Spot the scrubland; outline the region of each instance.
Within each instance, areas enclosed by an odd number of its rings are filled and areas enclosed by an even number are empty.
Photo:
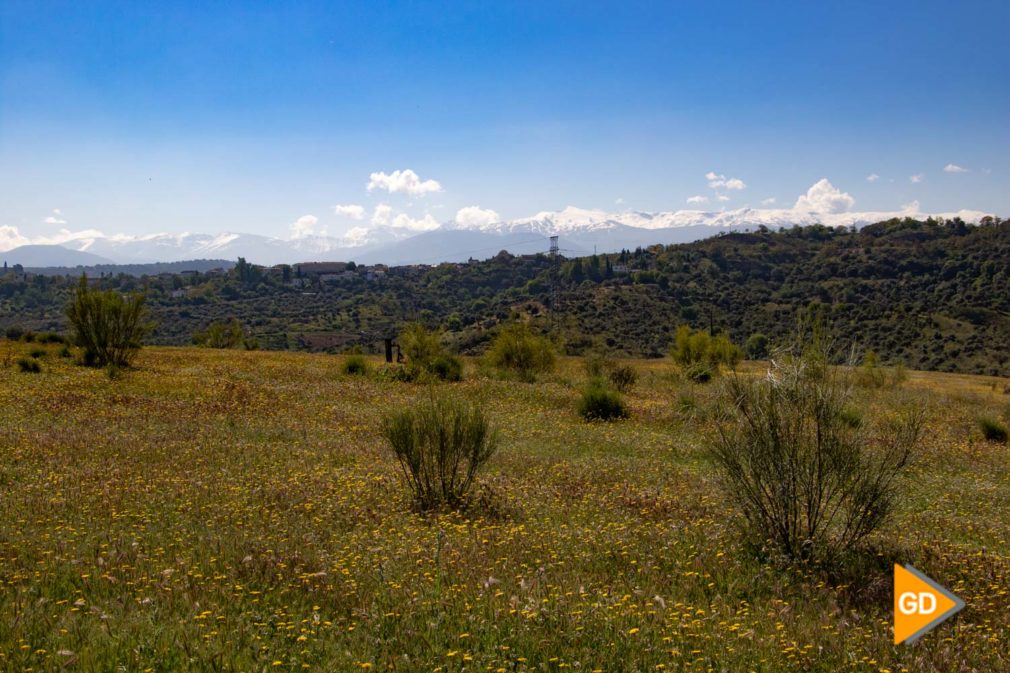
[[[25,671],[556,671],[1010,671],[1010,446],[982,438],[978,417],[1007,418],[1003,379],[913,372],[901,387],[859,390],[861,413],[887,415],[903,404],[927,408],[928,430],[904,478],[897,516],[858,554],[839,567],[789,567],[755,555],[738,535],[738,514],[726,498],[706,453],[719,381],[697,386],[678,379],[669,360],[633,361],[640,379],[626,396],[630,419],[588,424],[575,411],[586,376],[580,359],[563,359],[554,373],[533,384],[482,377],[471,360],[463,382],[435,386],[483,404],[500,434],[500,447],[484,473],[472,506],[462,513],[419,514],[413,510],[395,459],[381,437],[381,417],[430,395],[429,386],[381,379],[381,363],[370,359],[369,376],[345,374],[338,355],[148,348],[116,379],[59,357],[55,347],[40,358],[42,373],[18,371],[19,344],[8,344],[0,387],[0,670]],[[891,645],[891,564],[908,562],[952,589],[968,603],[964,611],[910,647]],[[741,376],[760,374],[761,363],[744,363]]]

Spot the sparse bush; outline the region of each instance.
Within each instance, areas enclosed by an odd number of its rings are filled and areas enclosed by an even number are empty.
[[[82,276],[74,297],[67,309],[67,317],[73,329],[73,341],[84,350],[83,360],[85,364],[103,367],[111,363],[121,367],[127,367],[141,347],[143,339],[153,326],[148,322],[144,295],[137,293],[125,297],[114,291],[95,291],[88,287],[86,278]]]
[[[609,380],[616,390],[623,392],[629,391],[638,382],[638,375],[636,370],[630,365],[617,365],[610,370],[609,375]]]
[[[590,379],[596,379],[601,378],[607,375],[609,371],[613,368],[614,364],[613,360],[602,354],[596,353],[586,357],[584,361],[584,366],[587,374]]]
[[[890,516],[899,495],[897,480],[911,458],[920,436],[923,423],[922,413],[908,414],[900,420],[870,428],[864,421],[854,425],[848,406],[852,389],[836,370],[818,366],[803,358],[780,362],[767,378],[755,382],[734,378],[728,385],[729,416],[718,424],[718,438],[712,445],[711,455],[721,472],[729,495],[740,508],[747,526],[757,541],[768,542],[790,561],[830,560],[858,545]]]
[[[1002,423],[994,418],[986,416],[978,417],[978,424],[984,438],[989,441],[998,442],[1006,442],[1010,434],[1010,430]]]
[[[17,326],[11,326],[6,329],[5,334],[6,338],[12,341],[16,341],[20,340],[25,331],[22,328]]]
[[[535,381],[537,375],[551,370],[554,365],[555,357],[553,349],[548,339],[533,334],[527,325],[520,323],[514,323],[501,329],[488,352],[487,357],[490,364],[501,373],[513,375],[526,382]]]
[[[342,372],[347,375],[367,375],[369,368],[368,363],[365,357],[359,354],[350,354],[345,360],[342,366]]]
[[[867,350],[862,363],[856,376],[856,380],[859,385],[869,388],[896,388],[906,381],[908,376],[905,366],[902,362],[892,368],[884,368],[880,364],[878,355],[872,350]]]
[[[48,351],[43,348],[33,348],[29,353],[30,358],[41,358],[46,356]]]
[[[17,362],[20,371],[26,373],[40,373],[42,370],[40,363],[36,360],[31,358],[20,358]]]
[[[621,395],[617,392],[607,389],[599,380],[590,382],[580,397],[577,408],[579,415],[588,421],[609,421],[626,418],[630,415]]]
[[[498,448],[496,435],[487,417],[478,406],[449,397],[433,397],[419,404],[417,408],[393,413],[384,418],[383,434],[395,453],[417,506],[423,510],[437,509],[444,506],[457,509],[466,505],[468,492],[478,472]]]

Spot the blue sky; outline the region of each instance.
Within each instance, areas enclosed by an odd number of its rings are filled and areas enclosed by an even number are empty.
[[[655,210],[788,207],[821,177],[853,197],[853,210],[895,210],[915,200],[925,212],[977,209],[1010,216],[1010,54],[1003,45],[1010,12],[1007,2],[779,2],[543,3],[53,3],[0,1],[0,223],[31,239],[63,228],[133,233],[240,231],[286,237],[297,218],[311,215],[332,234],[368,224],[380,204],[415,221],[451,221],[461,207],[480,206],[508,219],[573,205],[585,208]],[[440,190],[414,194],[366,188],[372,173],[406,170],[438,183]],[[743,189],[709,188],[709,172],[744,183]],[[337,204],[362,206],[361,220],[333,212]]]

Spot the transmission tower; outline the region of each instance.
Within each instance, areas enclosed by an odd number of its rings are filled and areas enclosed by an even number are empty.
[[[560,258],[558,242],[559,237],[556,235],[550,237],[550,249],[549,253],[551,261],[551,269],[550,276],[551,292],[550,307],[555,323],[559,320],[561,305],[560,270]]]

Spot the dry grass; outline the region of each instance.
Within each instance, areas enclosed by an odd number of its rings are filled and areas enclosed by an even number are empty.
[[[974,422],[979,413],[1002,414],[1008,400],[989,379],[913,372],[902,391],[865,391],[864,404],[881,414],[909,400],[931,409],[927,442],[908,482],[909,497],[895,523],[876,542],[881,555],[860,558],[851,575],[786,571],[759,562],[738,543],[732,512],[720,496],[701,448],[712,429],[704,414],[716,390],[710,385],[694,390],[695,410],[688,418],[676,406],[690,386],[672,381],[666,362],[635,362],[641,379],[627,398],[633,418],[620,424],[584,424],[574,409],[585,376],[580,361],[563,360],[550,379],[532,385],[478,378],[454,385],[466,396],[482,400],[501,430],[501,448],[489,465],[488,479],[507,516],[415,515],[379,432],[381,415],[426,393],[424,387],[341,374],[342,358],[322,355],[151,348],[118,380],[52,356],[42,374],[26,375],[7,365],[0,375],[0,670],[153,671],[342,671],[355,669],[418,671],[839,671],[1006,671],[1010,600],[1010,461],[1006,447],[982,441]],[[911,563],[961,594],[968,608],[913,647],[890,645],[890,561]]]

